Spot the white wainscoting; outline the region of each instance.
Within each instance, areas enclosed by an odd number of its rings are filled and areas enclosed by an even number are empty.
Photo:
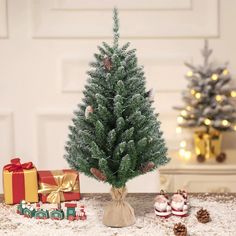
[[[236,79],[236,34],[232,27],[232,23],[236,18],[235,14],[236,4],[234,0],[221,1],[215,0],[129,0],[90,0],[0,0],[0,157],[0,168],[7,164],[12,156],[17,155],[21,157],[22,161],[33,161],[39,169],[69,168],[63,157],[64,147],[73,111],[82,98],[82,91],[87,80],[86,72],[89,68],[88,62],[93,60],[93,54],[102,41],[112,42],[112,7],[117,6],[120,10],[121,44],[130,41],[132,48],[137,48],[137,54],[140,64],[144,65],[147,81],[147,89],[153,88],[155,92],[155,99],[154,106],[159,114],[168,148],[172,151],[177,149],[181,137],[175,134],[177,112],[171,108],[181,103],[181,96],[180,91],[186,87],[186,81],[183,75],[189,70],[184,66],[183,61],[189,61],[197,63],[202,62],[200,54],[204,38],[210,38],[210,45],[214,48],[215,52],[213,57],[222,62],[230,60],[230,70]],[[157,171],[131,180],[128,184],[130,192],[154,192],[159,190],[159,174]],[[107,192],[110,187],[81,175],[81,192]],[[226,134],[223,146],[230,150],[234,147],[235,134]],[[192,188],[197,188],[198,183],[191,183]],[[186,139],[191,139],[187,133]]]
[[[114,1],[107,0],[103,0],[101,5],[101,1],[91,0],[89,2],[85,0],[76,1],[74,0],[55,0],[54,2],[53,9],[60,10],[78,10],[76,11],[85,10],[111,10],[115,6],[121,10],[176,10],[190,10],[192,7],[192,1],[190,0],[178,0],[178,3],[174,0],[141,0],[137,1],[135,0],[131,0],[127,2],[126,0],[112,0]]]
[[[72,1],[62,0],[58,1],[50,0],[33,0],[31,5],[32,15],[32,25],[33,37],[38,38],[111,38],[110,30],[112,26],[111,17],[112,19],[112,8],[114,5],[121,6],[120,15],[120,21],[123,26],[121,30],[123,37],[130,38],[157,38],[196,37],[219,37],[218,1],[214,0],[204,0],[180,1],[180,5],[173,1],[142,1],[138,4],[135,3],[138,1],[110,1],[110,5],[106,3],[109,1],[99,1],[100,5],[98,8],[98,2],[94,0],[94,5],[88,1]],[[105,24],[109,27],[104,27]]]

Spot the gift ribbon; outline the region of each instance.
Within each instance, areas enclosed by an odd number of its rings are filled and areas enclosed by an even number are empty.
[[[61,201],[64,192],[79,191],[79,187],[77,183],[76,185],[76,181],[78,176],[76,172],[69,172],[67,173],[53,173],[53,177],[55,181],[55,184],[52,184],[44,183],[43,180],[40,182],[40,188],[38,191],[38,193],[45,194],[49,194],[47,197],[47,201],[51,203],[58,203]]]
[[[25,187],[24,170],[29,170],[34,168],[33,163],[31,162],[29,162],[22,164],[21,165],[20,158],[15,158],[11,160],[11,163],[4,166],[3,169],[9,172],[12,172],[12,185],[13,203],[17,203],[24,199],[25,199]]]
[[[21,165],[20,158],[13,158],[15,159],[11,159],[11,163],[7,165],[4,166],[4,170],[8,170],[10,172],[16,172],[23,171],[23,169],[29,170],[30,169],[34,168],[33,163],[31,162],[29,162],[22,164]]]

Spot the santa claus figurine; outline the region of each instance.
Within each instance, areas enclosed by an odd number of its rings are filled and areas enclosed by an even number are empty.
[[[179,190],[176,192],[182,194],[183,198],[184,196],[185,202],[189,208],[190,206],[188,195],[186,191],[184,190]]]
[[[172,214],[178,216],[187,216],[188,214],[189,209],[189,205],[187,197],[187,193],[184,191],[182,191],[178,190],[177,193],[173,194],[172,199],[171,197],[171,202]]]
[[[155,205],[154,203],[155,214],[158,216],[167,218],[168,217],[171,215],[171,209],[169,197],[165,194],[163,190],[162,189],[160,193],[155,199]]]

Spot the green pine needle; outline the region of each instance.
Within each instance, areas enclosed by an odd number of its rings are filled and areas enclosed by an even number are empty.
[[[113,32],[114,36],[113,34],[114,46],[117,47],[118,47],[119,33],[119,24],[118,13],[118,9],[116,8],[114,8],[113,13]]]

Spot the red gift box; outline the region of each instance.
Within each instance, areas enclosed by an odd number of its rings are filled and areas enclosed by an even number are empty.
[[[23,165],[20,161],[20,158],[15,158],[13,159],[12,159],[10,164],[4,166],[3,171],[3,179],[4,195],[5,203],[8,204],[13,204],[20,203],[21,200],[25,200],[31,202],[38,202],[38,195],[37,190],[38,192],[37,175],[37,171],[32,162],[23,163]]]
[[[53,203],[57,203],[65,201],[79,200],[81,196],[80,197],[79,172],[69,169],[66,170],[60,170],[42,171],[38,171],[39,193],[40,200],[44,203],[48,202]]]

